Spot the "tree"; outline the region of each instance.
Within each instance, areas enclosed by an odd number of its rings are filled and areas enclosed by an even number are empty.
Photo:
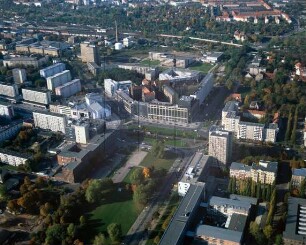
[[[111,223],[109,226],[108,224],[107,231],[111,240],[114,241],[119,241],[122,236],[122,232],[121,225],[120,225],[116,223]]]
[[[72,238],[74,238],[76,234],[76,226],[72,223],[71,222],[67,228],[67,235]]]
[[[7,198],[7,190],[5,185],[4,184],[0,184],[0,199],[2,199],[2,200]]]
[[[98,180],[94,180],[90,181],[85,193],[85,197],[88,202],[91,203],[95,203],[99,201],[101,199],[109,192],[112,190],[114,185],[112,180],[109,178],[104,178],[106,179]]]
[[[283,240],[282,235],[278,234],[277,236],[276,234],[275,241],[275,245],[283,245]]]
[[[144,178],[148,178],[152,175],[151,174],[150,168],[146,167],[145,168],[144,166],[143,171]]]
[[[81,225],[85,225],[86,221],[86,219],[84,215],[80,216],[80,219],[79,220]]]
[[[18,203],[17,205],[17,200],[15,199],[13,200],[8,201],[7,208],[10,210],[8,211],[14,212],[18,211],[19,207]]]
[[[163,158],[164,156],[165,151],[164,150],[165,147],[164,142],[155,140],[152,146],[152,150],[153,154],[154,154],[159,158]]]
[[[267,239],[270,239],[271,238],[273,233],[273,229],[271,225],[267,225],[266,227],[265,225],[263,232]]]
[[[149,188],[145,188],[147,187],[143,185],[139,185],[135,190],[133,194],[133,200],[138,204],[141,206],[145,206],[148,202],[149,197],[151,196],[148,189]]]
[[[105,245],[106,243],[106,239],[104,234],[100,233],[99,234],[95,236],[94,240],[93,245]]]
[[[51,244],[49,245],[57,244],[61,244],[64,239],[65,239],[66,235],[66,230],[64,226],[59,224],[55,224],[55,225],[48,227],[46,231],[46,241],[45,239],[46,244]]]
[[[132,173],[130,179],[132,184],[139,185],[143,183],[144,182],[144,178],[143,171],[141,168],[136,168]]]
[[[304,198],[305,196],[306,181],[306,179],[304,178],[301,183],[299,193],[301,198]]]

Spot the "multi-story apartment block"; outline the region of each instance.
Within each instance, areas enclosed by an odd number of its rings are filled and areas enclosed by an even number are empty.
[[[23,69],[16,68],[12,70],[13,79],[16,84],[21,84],[25,82],[27,80],[26,75],[26,71],[27,70]]]
[[[233,132],[235,135],[237,131],[238,133],[238,126],[240,122],[240,116],[237,116],[237,113],[233,111],[230,112],[226,114],[224,121],[224,129],[228,131]]]
[[[15,84],[8,84],[0,83],[0,95],[3,95],[9,97],[15,97],[19,95],[18,86]]]
[[[12,57],[8,59],[3,60],[3,65],[6,67],[15,67],[19,65],[29,66],[33,66],[36,68],[37,68],[48,62],[49,58],[48,56],[42,57],[43,58],[29,57],[24,56],[22,57]]]
[[[293,169],[292,172],[291,184],[292,186],[297,188],[300,187],[304,179],[305,181],[306,179],[306,168],[302,168],[300,169]]]
[[[40,76],[46,78],[51,77],[49,76],[54,76],[55,74],[63,72],[66,68],[65,64],[63,63],[57,63],[53,65],[52,65],[40,70]]]
[[[2,142],[6,140],[10,139],[16,136],[19,132],[22,126],[22,122],[17,122],[6,126],[0,127],[0,142]]]
[[[23,88],[22,91],[23,98],[24,100],[36,103],[47,105],[51,102],[51,92],[47,90],[41,90],[29,88]]]
[[[231,167],[230,168],[230,177],[234,177],[238,179],[251,178],[252,178],[252,181],[271,185],[276,182],[278,167],[278,163],[276,162],[264,161],[260,160],[258,164],[254,163],[253,162],[252,166],[247,166],[241,163],[232,163]]]
[[[116,91],[120,90],[121,91],[126,91],[124,92],[129,93],[129,88],[131,87],[132,83],[130,80],[126,81],[118,81],[118,82],[114,80],[110,79],[104,79],[104,87],[106,94],[110,96],[114,96]]]
[[[15,116],[14,112],[14,109],[12,105],[8,103],[0,101],[0,117],[5,117],[10,119]]]
[[[66,71],[61,72],[47,78],[47,88],[50,90],[54,91],[56,87],[58,87],[70,81],[71,81],[71,74],[69,70],[64,70]]]
[[[33,116],[35,127],[40,127],[38,128],[47,129],[56,132],[60,132],[65,133],[67,124],[67,120],[65,116],[64,115],[46,112],[41,112],[33,112]]]
[[[239,139],[245,139],[257,141],[263,141],[264,137],[264,130],[265,126],[264,124],[247,122],[242,122],[242,121],[238,124],[238,128],[237,137]]]
[[[209,145],[208,154],[213,157],[213,158],[216,163],[220,163],[223,165],[225,165],[229,163],[231,158],[232,150],[232,143],[233,137],[231,132],[223,130],[224,129],[214,126],[212,126],[209,132]]]
[[[224,198],[216,196],[212,196],[209,201],[207,212],[216,215],[221,215],[230,216],[234,214],[239,214],[248,216],[249,213],[252,205],[256,205],[257,203],[257,199],[255,198],[248,197],[237,195],[233,195],[233,194],[228,198]]]
[[[227,113],[234,112],[238,112],[238,102],[234,101],[228,101],[225,105],[223,109],[222,110],[222,125],[225,126],[226,124],[226,119],[227,121],[226,116],[229,114]]]
[[[275,123],[270,123],[268,128],[265,128],[265,142],[268,142],[275,143],[277,138],[277,135],[279,131],[278,125]]]
[[[253,163],[252,165],[251,172],[251,176],[253,181],[272,185],[276,180],[278,168],[278,164],[277,162],[263,161],[259,161],[259,164]]]
[[[80,79],[75,79],[63,85],[55,88],[55,94],[61,96],[65,98],[69,97],[81,91],[81,84]]]
[[[242,179],[251,178],[251,166],[246,165],[241,163],[235,162],[233,162],[230,167],[230,176],[231,178]]]
[[[4,149],[0,149],[0,162],[11,165],[16,166],[22,165],[27,163],[25,162],[30,159],[30,156],[26,154],[22,154],[18,152],[9,151]]]
[[[76,125],[74,126],[75,132],[75,137],[76,143],[85,144],[87,144],[89,141],[89,124],[85,123],[85,124]]]
[[[82,62],[86,62],[85,63],[89,62],[93,62],[97,64],[99,64],[99,57],[98,50],[97,46],[91,44],[87,42],[80,44],[81,52],[81,58]]]

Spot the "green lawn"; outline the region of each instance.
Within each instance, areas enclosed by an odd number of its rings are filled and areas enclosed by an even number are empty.
[[[145,59],[141,61],[140,64],[144,65],[157,66],[160,64],[160,61],[156,60],[153,60]]]
[[[140,165],[146,167],[154,166],[157,169],[164,169],[169,170],[170,168],[173,164],[177,156],[174,153],[170,152],[165,152],[165,155],[163,159],[158,158],[151,152],[149,152],[143,160]]]
[[[208,72],[214,65],[208,63],[196,62],[189,67],[190,70],[194,70],[199,71],[204,73],[208,73]]]
[[[178,129],[174,127],[173,128],[159,127],[146,125],[141,127],[141,130],[146,132],[150,132],[152,134],[159,134],[173,137],[174,133],[177,137],[192,138],[197,137],[197,132],[188,130],[184,130]],[[133,124],[128,126],[129,129],[138,129],[138,126]]]
[[[132,193],[124,189],[123,188],[121,192],[117,191],[109,198],[108,202],[101,205],[94,209],[89,215],[90,217],[88,227],[85,229],[87,233],[86,237],[94,238],[95,235],[101,232],[102,233],[107,234],[107,226],[112,223],[116,223],[121,224],[122,230],[123,235],[125,235],[135,221],[138,216],[138,212],[137,211],[134,203],[132,199]]]
[[[181,147],[185,147],[187,144],[181,139],[175,139],[177,140],[170,139],[166,139],[165,141],[165,145],[168,146],[168,145],[172,146]],[[152,144],[154,143],[156,139],[151,137],[144,137],[143,141],[148,142],[146,143]]]

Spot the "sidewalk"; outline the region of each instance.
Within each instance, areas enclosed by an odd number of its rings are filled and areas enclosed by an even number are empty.
[[[148,153],[149,152],[135,150],[133,153],[124,165],[119,169],[116,172],[112,178],[112,179],[114,183],[118,183],[122,182],[129,172],[131,168],[139,165]]]

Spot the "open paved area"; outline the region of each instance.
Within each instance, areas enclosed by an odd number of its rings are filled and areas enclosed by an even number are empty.
[[[149,152],[135,150],[137,151],[134,151],[130,158],[127,160],[126,164],[116,171],[116,172],[112,178],[113,182],[115,183],[119,183],[123,181],[126,176],[129,172],[131,168],[139,165],[148,153]]]

